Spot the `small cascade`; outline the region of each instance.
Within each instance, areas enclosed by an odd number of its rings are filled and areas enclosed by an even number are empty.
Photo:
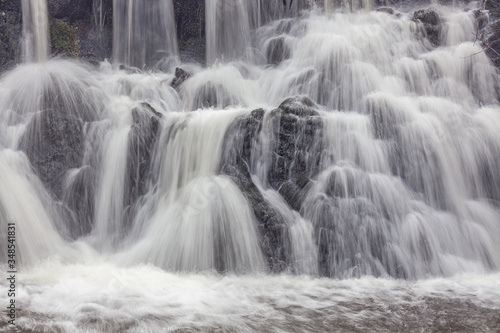
[[[22,0],[23,22],[23,60],[26,62],[44,62],[48,60],[49,56],[49,49],[50,45],[49,40],[49,29],[47,4],[46,0]]]
[[[230,61],[246,57],[251,58],[251,49],[252,43],[251,30],[253,26],[255,15],[254,1],[238,0],[217,0],[206,2],[206,23],[207,45],[206,56],[208,65],[213,65],[217,60],[222,61]]]
[[[171,0],[114,0],[113,5],[113,62],[116,66],[121,64],[127,66],[140,68],[156,66],[165,66],[169,67],[171,63],[176,64],[178,60],[178,52],[173,5]]]
[[[7,223],[12,223],[16,226],[15,245],[17,255],[15,259],[19,269],[32,266],[52,256],[59,255],[70,257],[71,248],[63,240],[66,229],[53,206],[48,193],[43,189],[42,185],[31,171],[29,162],[24,154],[4,148],[0,153],[0,211],[0,234],[5,237],[4,246],[0,249],[1,263],[6,262],[7,256]]]
[[[244,59],[250,62],[258,61],[258,57],[253,49],[255,42],[254,33],[256,29],[273,20],[285,17],[296,17],[300,11],[310,7],[309,2],[305,0],[272,1],[256,0],[252,1],[240,0],[215,0],[206,2],[206,26],[207,48],[206,55],[207,65],[213,65],[216,61],[221,62],[230,62],[235,60]]]

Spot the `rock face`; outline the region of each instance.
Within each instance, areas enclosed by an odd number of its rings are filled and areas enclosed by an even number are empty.
[[[429,40],[434,46],[439,46],[440,42],[440,37],[442,25],[441,24],[441,20],[437,12],[430,10],[420,10],[415,12],[413,17],[414,19],[422,22],[424,26],[426,32],[426,36]]]
[[[490,17],[490,22],[494,22],[492,25],[486,28],[488,30],[489,36],[484,44],[486,54],[490,57],[497,67],[500,67],[500,2],[496,1],[487,1],[486,4],[485,9],[489,11]],[[481,17],[477,18],[480,19]]]
[[[254,183],[251,173],[262,172],[259,168],[264,168],[267,175],[268,184],[264,184],[280,194],[293,210],[299,211],[307,193],[310,187],[309,177],[315,176],[318,171],[320,153],[319,134],[322,127],[322,123],[314,104],[310,99],[303,97],[294,97],[286,100],[276,109],[266,113],[261,109],[255,110],[250,113],[235,120],[227,132],[225,141],[224,154],[221,164],[221,173],[231,176],[234,181],[249,201],[257,221],[257,225],[262,241],[261,245],[263,252],[267,259],[269,267],[272,272],[282,272],[291,262],[290,237],[290,230],[281,213],[266,200],[258,185]],[[257,166],[262,162],[259,158],[259,154],[266,154],[266,158],[272,156],[270,166]],[[264,144],[263,150],[258,149]]]
[[[177,35],[180,55],[182,61],[187,62],[197,62],[203,64],[205,63],[205,49],[206,45],[205,38],[205,0],[174,0],[174,8],[176,20]]]
[[[16,60],[20,58],[21,49],[20,48],[20,37],[22,34],[22,22],[21,5],[20,1],[6,1],[2,0],[0,3],[0,71],[5,70],[11,67],[15,64]]]

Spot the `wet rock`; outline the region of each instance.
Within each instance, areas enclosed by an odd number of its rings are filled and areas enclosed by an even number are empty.
[[[260,236],[262,252],[267,260],[268,266],[271,272],[276,273],[282,272],[286,269],[290,253],[286,250],[290,248],[289,242],[288,228],[285,221],[264,198],[253,182],[248,170],[242,170],[235,166],[225,165],[222,170],[222,173],[231,177],[238,187],[248,200],[258,223],[257,228]]]
[[[305,96],[298,96],[296,97],[292,97],[287,99],[280,104],[279,108],[286,114],[291,114],[299,116],[319,116],[318,112],[314,109],[316,106],[314,102],[309,98]]]
[[[177,89],[182,85],[185,80],[189,78],[190,74],[188,72],[181,68],[177,67],[175,70],[175,77],[172,82],[171,85],[173,88]]]
[[[279,120],[279,124],[274,138],[275,142],[275,147],[272,156],[272,161],[268,176],[270,184],[274,189],[278,190],[284,182],[294,178],[303,177],[313,177],[319,171],[320,156],[319,137],[322,127],[322,121],[317,112],[313,108],[314,104],[308,97],[295,97],[285,100],[276,110],[272,111],[272,117]]]
[[[223,156],[221,164],[221,173],[230,176],[248,200],[256,218],[258,223],[257,227],[260,235],[262,250],[267,259],[270,270],[275,273],[280,272],[286,269],[289,258],[288,244],[289,240],[286,222],[282,217],[265,199],[253,182],[250,172],[252,161],[252,151],[255,146],[257,138],[261,130],[265,112],[261,109],[256,109],[249,114],[237,118],[233,123],[228,130],[224,141]]]
[[[413,19],[421,21],[423,24],[426,32],[426,36],[429,40],[434,46],[440,46],[440,37],[442,26],[441,19],[438,14],[438,13],[432,10],[419,10],[414,13]]]
[[[269,41],[266,52],[267,60],[268,64],[278,65],[285,60],[290,58],[291,53],[290,48],[286,45],[285,41],[285,37],[278,37]]]
[[[296,179],[290,180],[282,184],[278,191],[292,209],[300,212],[302,205],[306,198],[308,192],[312,184],[310,179],[303,177],[301,177]]]
[[[22,22],[21,1],[12,1],[0,0],[0,72],[8,69],[15,65],[20,58],[21,49],[20,46],[20,40],[22,33]]]
[[[141,106],[132,111],[133,123],[129,135],[129,149],[127,167],[128,180],[127,184],[129,188],[126,192],[128,195],[125,205],[130,205],[134,203],[136,199],[145,194],[147,190],[147,182],[150,175],[154,148],[160,133],[160,119],[163,116],[147,103],[142,103]]]
[[[180,57],[183,62],[197,62],[203,64],[205,63],[205,0],[174,0],[174,8]]]
[[[21,21],[21,14],[14,12],[2,12],[0,18],[0,71],[5,70],[11,67],[15,64],[16,60],[20,58],[20,47],[19,38],[22,32]]]
[[[75,118],[56,109],[49,109],[40,112],[35,115],[29,123],[21,140],[21,148],[27,155],[35,172],[48,189],[57,197],[60,197],[65,174],[70,169],[80,167],[83,156],[83,122],[79,119]]]

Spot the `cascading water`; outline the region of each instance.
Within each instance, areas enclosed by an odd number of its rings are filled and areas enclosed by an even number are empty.
[[[176,64],[178,55],[177,41],[175,31],[175,21],[173,9],[172,0],[113,0],[113,63],[140,68],[150,67],[156,65],[162,60],[168,64],[171,60]]]
[[[22,0],[23,16],[23,60],[29,62],[42,62],[48,60],[49,52],[49,30],[47,10],[47,5],[46,1],[34,0]]]
[[[178,81],[172,73],[139,70],[156,66],[161,59],[177,56],[171,1],[143,2],[114,0],[114,65],[104,62],[95,68],[69,60],[47,60],[32,52],[28,62],[7,73],[0,79],[0,293],[7,294],[7,222],[16,223],[17,264],[16,327],[24,331],[101,332],[221,331],[240,332],[402,331],[469,330],[498,331],[500,302],[500,76],[474,39],[476,26],[474,8],[431,6],[441,23],[433,42],[430,29],[405,8],[393,15],[369,10],[369,1],[326,1],[320,10],[307,1],[207,1],[207,68],[185,64],[191,76]],[[48,44],[46,33],[33,36],[25,50]],[[9,332],[6,310],[1,311],[0,332]],[[24,17],[32,17],[34,2],[23,1]],[[25,19],[25,31],[32,31],[33,20]],[[127,64],[126,70],[117,70],[115,64]]]

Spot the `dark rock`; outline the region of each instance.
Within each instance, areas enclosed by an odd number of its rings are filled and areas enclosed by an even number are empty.
[[[283,183],[279,189],[279,192],[291,208],[299,212],[300,212],[303,203],[311,186],[311,182],[308,178],[302,177],[297,179],[286,181],[288,182]]]
[[[280,104],[279,109],[283,110],[284,114],[291,114],[299,116],[318,116],[319,114],[315,110],[316,104],[309,98],[305,96],[298,96],[292,97],[287,99]]]
[[[20,37],[22,33],[21,18],[21,14],[17,12],[13,12],[9,11],[0,13],[0,72],[13,66],[20,57],[21,50],[20,45]]]
[[[285,270],[290,259],[288,228],[284,219],[265,199],[253,182],[250,172],[252,161],[252,151],[257,142],[257,138],[262,128],[262,123],[264,119],[264,110],[258,108],[249,114],[236,118],[227,131],[224,142],[223,157],[221,163],[221,173],[230,176],[248,200],[258,222],[257,226],[259,231],[261,242],[262,250],[266,258],[271,271],[276,273]]]
[[[319,137],[322,127],[322,121],[317,112],[313,108],[314,104],[308,97],[295,97],[285,100],[276,110],[272,111],[272,117],[279,122],[277,133],[274,133],[275,146],[272,156],[272,163],[268,175],[270,184],[274,189],[278,190],[284,182],[294,178],[305,177],[312,177],[318,172],[320,160],[320,142]]]
[[[21,0],[14,0],[16,1],[8,0],[0,0],[0,11],[5,11],[21,13],[22,11],[21,4]]]
[[[137,198],[146,193],[148,176],[150,176],[154,148],[156,144],[160,130],[160,119],[163,116],[147,103],[142,103],[140,108],[136,108],[132,111],[133,123],[129,135],[129,152],[127,166],[128,182],[129,190],[125,193],[129,193],[126,204],[133,204]]]
[[[490,57],[495,65],[495,66],[500,67],[500,23],[498,26],[498,30],[488,38],[487,43],[485,46],[485,50],[486,54]]]
[[[284,219],[270,204],[266,202],[263,196],[252,181],[250,174],[248,170],[240,169],[236,166],[225,165],[221,172],[226,175],[230,176],[248,200],[255,216],[258,222],[257,228],[260,235],[261,247],[271,272],[276,273],[283,272],[287,267],[290,260],[290,245],[289,230]]]
[[[72,23],[77,20],[83,19],[87,19],[91,16],[92,12],[92,4],[93,0],[48,0],[48,7],[49,15],[54,18],[66,20],[68,23]]]
[[[32,165],[35,172],[48,189],[57,197],[60,197],[65,174],[70,169],[80,167],[83,155],[83,122],[65,113],[55,109],[50,109],[39,112],[35,115],[30,122],[21,140],[21,148],[27,155]]]
[[[429,40],[434,46],[440,46],[440,36],[442,27],[441,20],[437,12],[428,9],[426,10],[419,10],[414,13],[413,19],[421,21],[423,24],[426,32],[426,36]]]
[[[181,68],[177,67],[175,71],[175,77],[172,82],[171,85],[173,88],[178,89],[190,75],[188,72]]]
[[[394,9],[386,7],[383,7],[379,8],[375,11],[382,12],[386,13],[390,15],[394,15],[395,12]]]
[[[290,58],[291,53],[290,48],[286,45],[285,41],[285,37],[277,37],[270,40],[266,50],[267,62],[273,65],[278,65],[285,60]]]
[[[271,160],[268,172],[269,185],[280,193],[293,209],[299,211],[303,201],[310,186],[308,176],[314,176],[318,171],[320,157],[317,132],[321,130],[321,120],[317,112],[312,109],[314,103],[307,98],[298,97],[285,100],[280,107],[267,114],[261,109],[255,110],[248,114],[237,118],[227,131],[221,165],[221,173],[231,176],[242,192],[248,199],[258,222],[258,228],[262,241],[262,249],[268,261],[270,269],[274,272],[280,272],[289,266],[291,258],[289,228],[284,217],[266,200],[253,181],[250,172],[255,166],[257,156],[255,156],[264,125],[274,131],[274,144],[269,147],[272,151],[264,152]]]
[[[197,62],[203,64],[205,63],[205,0],[175,0],[174,5],[178,42],[181,60],[185,62]]]

